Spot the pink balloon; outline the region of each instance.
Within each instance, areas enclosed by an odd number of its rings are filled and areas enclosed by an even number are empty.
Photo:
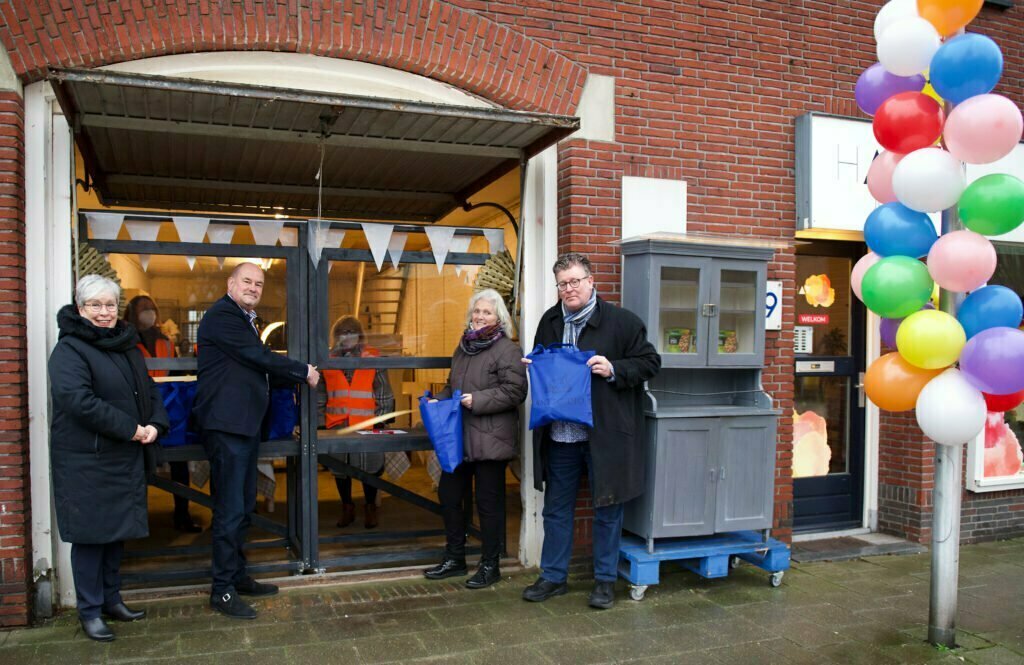
[[[1024,132],[1024,118],[1014,102],[1000,95],[984,94],[971,97],[956,106],[947,118],[944,128],[944,142],[949,152],[961,161],[973,164],[987,164],[998,160],[1007,155],[1015,148]]]
[[[989,281],[995,271],[997,260],[995,248],[989,240],[982,235],[969,230],[961,230],[942,235],[932,246],[927,258],[928,269],[934,281],[947,290],[957,292],[973,291]]]
[[[851,287],[858,299],[864,300],[861,293],[861,286],[863,278],[868,269],[870,268],[882,258],[873,252],[870,252],[857,261],[852,270],[851,275]]]
[[[891,203],[897,200],[892,184],[893,174],[896,166],[905,155],[888,151],[882,151],[872,162],[867,173],[867,184],[870,194],[881,204]]]

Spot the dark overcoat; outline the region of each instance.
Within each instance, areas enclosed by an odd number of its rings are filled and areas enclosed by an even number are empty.
[[[167,431],[168,420],[158,388],[146,372],[143,358],[136,346],[138,335],[130,325],[119,322],[114,329],[96,328],[70,304],[58,313],[59,340],[51,354],[48,367],[51,386],[52,410],[50,449],[57,522],[60,535],[65,542],[80,544],[101,544],[146,537],[148,533],[147,493],[142,444],[132,441],[138,426],[153,425],[161,435]]]
[[[645,460],[643,438],[643,383],[656,375],[661,365],[660,355],[648,340],[644,324],[635,314],[598,298],[596,309],[579,335],[577,346],[582,350],[590,350],[611,360],[615,375],[615,381],[591,374],[591,389],[594,426],[589,435],[594,481],[591,491],[595,507],[602,507],[627,501],[643,493],[645,480]],[[561,342],[564,328],[560,302],[545,312],[538,325],[534,343],[546,345]],[[534,430],[533,436],[535,488],[543,491],[548,426]]]

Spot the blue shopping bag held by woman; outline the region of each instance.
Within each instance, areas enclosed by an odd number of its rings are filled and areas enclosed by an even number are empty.
[[[595,355],[595,351],[581,351],[575,345],[558,343],[545,346],[539,345],[526,357],[532,361],[528,368],[531,395],[530,430],[558,421],[571,422],[593,427],[593,417],[591,397],[591,371],[586,362]]]
[[[428,390],[419,399],[420,415],[427,433],[432,443],[441,467],[445,472],[453,473],[463,459],[464,452],[463,443],[463,418],[461,402],[462,390],[454,390],[452,398],[431,402],[432,396]]]
[[[197,382],[172,381],[157,383],[169,420],[170,426],[166,434],[160,437],[158,441],[162,447],[172,447],[198,443],[198,438],[196,433],[190,431],[188,426],[197,387]]]

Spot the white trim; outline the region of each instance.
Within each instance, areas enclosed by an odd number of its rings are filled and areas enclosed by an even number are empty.
[[[862,525],[875,532],[878,527],[878,506],[879,472],[880,463],[879,456],[880,413],[878,407],[865,396],[864,429],[864,472]],[[877,314],[868,311],[866,320],[865,347],[866,368],[870,366],[881,354],[881,342],[879,329],[880,319]]]
[[[982,493],[1011,490],[1024,488],[1024,474],[1019,473],[1013,476],[1001,476],[990,478],[984,477],[984,440],[985,436],[984,431],[967,444],[967,463],[965,472],[966,480],[966,489],[975,493]]]
[[[811,533],[794,534],[792,538],[792,542],[809,542],[841,537],[863,535],[871,533],[873,530],[866,527],[839,530],[815,532]]]

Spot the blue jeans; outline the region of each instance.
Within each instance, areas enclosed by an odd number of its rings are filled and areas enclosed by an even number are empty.
[[[246,577],[246,559],[243,549],[256,502],[256,483],[259,436],[248,437],[209,429],[204,434],[204,442],[211,466],[213,511],[212,534],[212,595],[221,595],[229,591],[234,592],[234,587]]]
[[[566,581],[573,543],[574,514],[581,475],[586,467],[592,488],[594,481],[589,443],[560,443],[547,440],[545,470],[546,480],[543,515],[544,537],[541,558],[541,577],[551,582],[562,583]],[[594,509],[592,533],[595,580],[614,582],[619,574],[617,568],[623,520],[623,503]]]

